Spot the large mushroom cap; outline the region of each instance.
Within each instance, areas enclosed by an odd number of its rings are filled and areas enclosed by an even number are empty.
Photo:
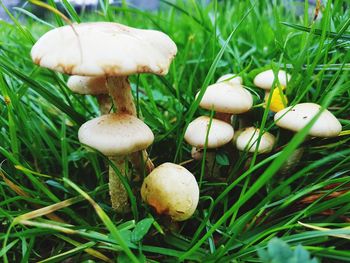
[[[320,111],[321,107],[320,105],[313,103],[302,103],[294,106],[288,107],[280,111],[275,115],[274,120],[276,121],[276,125],[283,128],[297,132],[306,126],[316,114]],[[309,131],[309,135],[317,137],[332,137],[337,136],[341,132],[342,128],[341,124],[333,114],[327,110],[324,110]]]
[[[273,70],[270,69],[262,72],[257,75],[256,76],[254,79],[254,85],[258,87],[266,90],[270,90],[274,81],[275,77]],[[279,83],[283,86],[285,87],[286,86],[288,81],[290,80],[291,76],[288,74],[283,70],[279,70],[277,75]],[[277,80],[276,83],[277,85]]]
[[[238,135],[233,139],[235,140],[237,149],[241,151],[247,150],[249,152],[255,152],[257,145],[260,130],[254,127],[250,127],[236,133]],[[274,145],[275,141],[275,136],[267,132],[264,132],[261,137],[258,149],[257,150],[258,153],[267,153],[271,151]]]
[[[94,77],[76,76],[72,76],[68,78],[67,85],[69,89],[76,93],[86,95],[91,95],[108,94],[108,90],[107,86],[106,79],[105,77]]]
[[[238,85],[233,86],[233,85],[226,82],[221,82],[208,86],[202,99],[199,105],[205,109],[211,110],[212,108],[216,111],[222,113],[237,114],[247,112],[252,107],[253,103],[253,98],[250,92]]]
[[[198,148],[204,148],[205,144],[206,136],[209,125],[210,118],[206,116],[200,116],[190,123],[185,133],[184,138],[189,144]],[[231,125],[223,121],[215,119],[212,119],[212,121],[209,132],[208,137],[208,141],[207,148],[216,148],[224,145],[228,143],[233,137],[234,131]]]
[[[117,23],[103,22],[91,22],[64,26],[52,30],[43,35],[36,43],[31,50],[31,56],[34,62],[39,65],[53,70],[72,75],[91,76],[122,76],[139,73],[152,73],[161,75],[165,75],[168,71],[171,61],[178,51],[175,44],[166,34],[153,30],[145,30],[128,27]]]
[[[126,114],[121,114],[116,113],[112,114],[104,115],[93,119],[83,124],[80,128],[78,132],[79,141],[101,152],[107,156],[121,156],[145,149],[153,142],[154,136],[149,127],[140,120],[133,116]]]
[[[182,221],[187,219],[192,216],[197,206],[199,198],[199,188],[195,178],[188,170],[181,166],[171,163],[164,163],[153,170],[145,179],[142,185],[141,192],[142,199],[156,210],[158,214],[165,214],[170,216],[174,221]]]
[[[217,81],[217,83],[221,82],[225,82],[233,85],[242,85],[243,83],[243,81],[241,77],[239,76],[234,75],[236,74],[228,73],[230,74],[226,74],[220,77]]]

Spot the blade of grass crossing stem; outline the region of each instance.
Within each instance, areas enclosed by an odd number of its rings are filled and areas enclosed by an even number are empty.
[[[124,252],[129,258],[132,262],[136,263],[140,262],[139,261],[127,245],[120,234],[117,228],[113,223],[106,213],[103,210],[87,193],[82,190],[74,183],[65,177],[63,180],[86,199],[88,200],[95,210],[97,214],[110,232],[113,237],[119,244],[122,248]]]
[[[196,98],[191,105],[186,115],[185,116],[186,119],[182,134],[178,140],[177,145],[176,153],[175,155],[174,162],[176,162],[180,153],[182,146],[183,141],[185,132],[194,115],[205,92],[214,74],[219,62],[225,51],[230,41],[235,33],[239,27],[248,16],[248,15],[253,9],[253,5],[244,15],[243,17],[238,24],[230,34],[217,55],[214,60],[207,74],[199,92]]]
[[[300,132],[295,135],[285,149],[281,153],[272,163],[243,196],[238,200],[236,202],[212,227],[192,248],[179,257],[179,260],[183,260],[189,255],[196,251],[216,230],[219,227],[238,209],[246,202],[261,188],[265,185],[267,181],[273,177],[273,176],[283,164],[287,157],[291,155],[296,148],[300,145],[308,134],[309,131],[313,125],[317,120],[323,111],[330,103],[335,94],[329,94],[328,98],[324,102],[321,109],[312,119]],[[333,93],[337,93],[337,88],[336,88]]]

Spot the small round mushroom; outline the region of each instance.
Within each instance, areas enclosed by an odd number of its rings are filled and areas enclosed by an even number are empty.
[[[210,118],[206,116],[200,116],[190,123],[185,133],[184,138],[189,144],[198,148],[204,148],[208,129],[210,120]],[[231,125],[230,125],[225,122],[216,119],[212,119],[210,129],[208,135],[208,139],[207,148],[216,148],[224,145],[228,143],[233,137],[234,131]]]
[[[215,118],[223,120],[229,123],[232,114],[238,114],[246,112],[250,110],[253,105],[253,98],[250,92],[239,85],[233,85],[227,82],[220,82],[208,86],[200,102],[200,107],[209,110],[213,109],[216,113]],[[199,93],[195,96],[197,97]]]
[[[154,136],[149,127],[136,117],[123,113],[114,113],[101,116],[93,119],[83,124],[80,128],[78,132],[79,141],[84,144],[99,151],[108,157],[116,166],[122,175],[126,173],[125,169],[127,157],[132,153],[146,149],[154,141]],[[110,166],[109,171],[109,184],[112,206],[113,209],[120,213],[127,212],[129,208],[128,197],[124,187],[112,168]]]
[[[274,117],[277,126],[286,129],[297,132],[306,126],[316,114],[320,111],[321,107],[320,105],[313,103],[301,103],[294,106],[288,107],[278,112]],[[332,113],[325,109],[314,124],[309,131],[309,135],[317,137],[333,137],[338,136],[342,129],[340,122],[338,120]]]
[[[222,76],[216,81],[217,83],[222,82],[226,82],[233,85],[242,85],[243,83],[243,81],[241,77],[231,73],[227,74],[226,74]]]
[[[191,154],[194,159],[198,158],[202,158],[201,150],[205,147],[206,137],[208,130],[209,126],[210,118],[206,116],[200,116],[190,123],[185,133],[184,138],[193,148]],[[208,134],[207,149],[213,149],[218,148],[226,144],[232,140],[234,133],[234,131],[231,125],[223,121],[215,119],[212,119],[210,129]],[[210,151],[206,153],[206,163],[209,170],[213,170],[212,175],[215,176],[218,172],[215,165],[215,152],[210,152]],[[195,154],[199,152],[201,154]]]
[[[279,87],[281,88],[274,88],[273,91],[271,100],[270,105],[270,110],[274,112],[278,112],[280,110],[285,108],[288,101],[286,96],[282,92],[286,87],[291,77],[290,75],[283,70],[279,70],[277,74],[277,81],[275,81],[275,76],[273,70],[270,69],[262,72],[257,75],[254,79],[254,84],[258,87],[265,90],[264,102],[267,102],[274,82],[280,84]]]
[[[98,102],[101,113],[101,115],[108,114],[112,106],[110,98],[108,94],[107,82],[105,77],[97,77],[75,76],[69,76],[67,83],[67,87],[72,91],[79,94],[86,95],[90,95],[95,96]]]
[[[171,163],[164,163],[153,170],[145,179],[141,188],[141,195],[143,200],[148,204],[153,207],[158,214],[170,216],[174,221],[184,221],[191,217],[195,211],[199,200],[199,187],[193,174],[183,167],[179,165]]]
[[[249,127],[237,132],[236,133],[234,137],[234,141],[238,150],[242,151],[255,152],[257,146],[258,136],[259,138],[260,129],[253,127]],[[258,153],[267,153],[271,151],[272,150],[276,140],[275,136],[270,133],[266,132],[264,132],[261,137],[258,149],[257,150]]]

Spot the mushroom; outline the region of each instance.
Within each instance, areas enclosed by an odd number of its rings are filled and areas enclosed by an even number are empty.
[[[242,85],[243,83],[243,81],[241,77],[231,73],[227,74],[226,74],[220,77],[217,81],[217,83],[222,82],[226,82],[232,85]]]
[[[302,129],[310,122],[313,117],[317,115],[321,108],[321,106],[317,104],[313,103],[301,103],[294,106],[288,107],[276,113],[274,117],[277,126],[289,130],[296,132],[300,131]],[[338,120],[332,113],[325,109],[320,115],[309,131],[309,136],[320,137],[333,137],[338,136],[342,129],[340,122]],[[285,162],[280,171],[283,175],[287,172],[287,168],[290,171],[293,167],[293,165],[297,164],[303,155],[304,148],[302,147],[295,150],[291,155]]]
[[[177,52],[176,44],[165,34],[161,32],[153,30],[145,30],[133,28],[116,23],[108,22],[92,22],[69,25],[53,29],[45,34],[36,42],[31,51],[31,56],[34,62],[40,66],[71,75],[90,76],[96,76],[106,77],[108,90],[119,113],[125,113],[136,116],[136,110],[128,78],[129,74],[150,73],[161,75],[165,75],[168,71],[171,62]],[[150,160],[146,163],[151,164]]]
[[[112,106],[111,103],[110,98],[108,94],[108,90],[106,81],[106,77],[95,77],[75,76],[69,76],[67,83],[67,87],[72,91],[79,94],[86,95],[90,95],[95,96],[98,102],[101,114],[101,115],[108,114]]]
[[[254,127],[250,127],[244,129],[237,132],[236,133],[233,140],[235,143],[238,150],[243,151],[253,152],[257,151],[257,153],[266,153],[271,152],[276,140],[275,136],[268,132],[264,132],[261,136],[259,147],[257,144],[260,131],[260,129]]]
[[[287,98],[282,92],[286,87],[291,77],[290,75],[283,70],[279,70],[277,73],[277,79],[275,82],[275,75],[272,69],[261,72],[254,77],[254,85],[260,88],[265,90],[265,94],[264,101],[266,102],[270,95],[270,91],[273,87],[273,83],[280,83],[279,88],[275,88],[272,95],[270,106],[270,110],[274,112],[278,112],[279,110],[284,109],[287,102]]]
[[[320,105],[313,103],[301,103],[294,106],[288,107],[278,112],[274,117],[277,126],[286,129],[297,132],[305,127],[311,120],[320,111],[321,107]],[[340,122],[338,120],[332,113],[325,109],[314,124],[309,131],[309,136],[320,137],[333,137],[338,136],[342,129]]]
[[[125,175],[126,171],[125,169],[128,157],[132,153],[146,149],[154,141],[154,136],[149,127],[136,117],[125,113],[112,113],[95,118],[83,124],[78,131],[78,136],[81,143],[99,151],[109,158],[116,166],[122,175]],[[120,213],[128,212],[129,206],[127,193],[122,183],[111,167],[109,169],[109,184],[112,206],[113,209]]]
[[[183,167],[179,165],[171,163],[164,163],[156,168],[145,178],[141,188],[141,195],[143,200],[148,204],[153,207],[158,214],[162,214],[170,216],[175,221],[183,221],[191,217],[195,211],[199,200],[199,187],[193,174]]]
[[[216,113],[215,118],[223,120],[229,123],[232,114],[238,114],[246,112],[250,110],[253,104],[253,99],[251,93],[240,85],[234,85],[226,81],[213,84],[208,86],[200,102],[200,107],[209,110],[213,109]],[[196,96],[198,96],[198,92]]]
[[[212,120],[209,132],[208,131],[209,126],[210,118],[206,116],[200,116],[193,121],[189,124],[185,133],[184,138],[191,146],[195,147],[195,149],[192,149],[192,156],[194,159],[201,158],[200,154],[197,157],[197,152],[205,147],[207,132],[208,134],[207,149],[214,149],[222,146],[226,144],[232,140],[234,133],[234,131],[231,125],[221,120],[213,119]],[[209,168],[215,168],[215,153],[211,152],[207,152],[206,157],[206,163]],[[212,173],[216,176],[216,170]]]

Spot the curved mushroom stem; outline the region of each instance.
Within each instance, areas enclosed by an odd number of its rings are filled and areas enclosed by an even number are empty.
[[[107,84],[110,96],[112,97],[114,104],[116,108],[116,112],[122,113],[126,113],[137,117],[137,113],[133,98],[129,81],[127,76],[115,76],[113,77],[107,77]],[[142,151],[142,155],[137,152],[131,154],[131,161],[135,167],[139,172],[143,170],[143,163],[145,163],[148,172],[151,172],[153,170],[154,166],[152,162],[148,157],[147,151]]]
[[[110,96],[107,94],[101,94],[96,96],[98,102],[101,115],[103,115],[108,114],[112,107],[112,102],[111,104]]]
[[[109,165],[109,189],[112,206],[112,207],[116,212],[121,213],[126,213],[130,211],[130,207],[128,199],[128,195],[121,181],[118,176],[115,172],[113,168]],[[129,175],[125,175],[126,171],[125,167],[126,165],[125,159],[125,155],[121,157],[110,157],[110,161],[112,161],[115,165],[123,176],[127,176],[129,179]]]

